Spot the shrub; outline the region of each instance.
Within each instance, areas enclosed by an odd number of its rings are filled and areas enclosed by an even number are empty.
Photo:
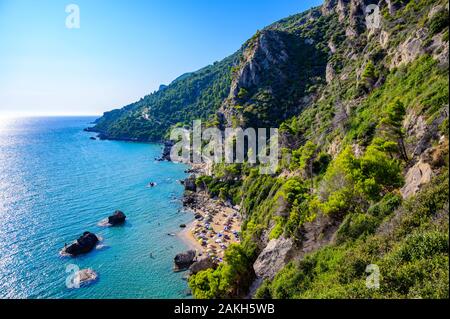
[[[361,213],[359,214],[349,214],[344,220],[340,226],[337,232],[337,238],[339,242],[343,242],[351,239],[355,239],[359,237],[364,235],[368,235],[374,233],[380,222],[373,216],[368,214]]]
[[[449,20],[449,14],[447,10],[446,9],[442,9],[433,16],[430,21],[429,24],[430,31],[432,35],[434,35],[442,31],[442,30],[448,26]]]

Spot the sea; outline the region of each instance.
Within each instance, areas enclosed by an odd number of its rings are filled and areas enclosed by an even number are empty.
[[[192,220],[192,214],[182,209],[183,186],[178,182],[186,177],[186,165],[169,162],[161,162],[156,160],[161,154],[162,146],[158,144],[95,140],[90,139],[96,134],[82,131],[94,121],[96,117],[36,117],[32,118],[10,118],[0,119],[0,298],[63,299],[109,299],[113,298],[136,299],[190,298],[185,273],[173,273],[173,259],[176,254],[188,248],[178,236],[179,226]],[[87,230],[101,237],[101,243],[90,253],[74,258],[60,255],[61,248],[75,240]],[[102,227],[99,223],[117,210],[123,211],[127,217],[126,224],[116,227]],[[74,279],[75,270],[90,268],[99,275],[96,280],[88,284],[77,285]],[[156,183],[155,187],[149,187],[150,182]]]

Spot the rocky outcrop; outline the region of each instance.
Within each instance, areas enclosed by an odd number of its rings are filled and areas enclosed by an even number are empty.
[[[403,198],[408,198],[418,193],[420,189],[431,181],[434,176],[438,174],[443,166],[445,166],[446,158],[448,158],[448,140],[445,136],[441,136],[438,144],[423,151],[415,164],[411,167],[408,170],[405,177],[405,183],[401,191]]]
[[[425,54],[425,50],[423,46],[423,42],[427,39],[428,33],[423,29],[418,29],[414,34],[409,37],[394,50],[391,62],[390,68],[398,67],[399,66],[411,62],[421,55]]]
[[[187,178],[181,183],[184,185],[186,191],[196,192],[197,191],[196,180],[195,176],[191,176]]]
[[[217,267],[217,264],[209,257],[202,257],[193,263],[189,268],[190,275],[193,275],[198,273],[198,272]]]
[[[124,223],[126,219],[126,215],[121,211],[117,210],[113,215],[108,217],[108,223],[113,226],[119,225]]]
[[[322,14],[326,16],[331,14],[335,11],[335,7],[337,3],[337,0],[325,0],[321,8],[321,10]]]
[[[390,0],[385,0],[388,6],[389,13],[392,15],[394,15],[395,14],[397,10],[401,8],[401,3],[400,1]]]
[[[174,271],[180,271],[187,270],[194,262],[196,257],[196,253],[194,250],[190,250],[185,252],[177,254],[174,259]]]
[[[76,276],[75,278],[81,286],[82,285],[87,285],[97,280],[98,276],[96,272],[91,269],[81,269],[74,275]]]
[[[330,63],[328,63],[326,67],[326,82],[329,83],[333,80],[335,76],[335,72],[332,64]]]
[[[316,47],[317,40],[310,37],[301,36],[281,30],[267,28],[257,34],[245,44],[239,64],[234,67],[229,95],[219,110],[220,116],[223,120],[222,126],[238,126],[246,127],[250,122],[254,127],[267,125],[267,118],[275,118],[279,121],[298,113],[303,108],[302,97],[307,96],[306,88],[318,81],[325,78],[326,58]],[[306,65],[315,65],[310,70],[311,74],[307,76],[302,72]],[[255,111],[259,109],[264,109],[264,116]],[[301,54],[302,58],[293,58]]]
[[[411,196],[416,194],[422,186],[430,182],[433,174],[430,164],[420,161],[408,170],[405,179],[405,184],[401,191],[403,198],[407,198]]]
[[[174,146],[174,142],[170,140],[166,141],[165,140],[163,147],[161,158],[157,159],[160,161],[171,161],[171,155],[170,157],[172,147]]]
[[[98,237],[94,234],[89,232],[84,232],[82,236],[78,238],[76,242],[64,248],[63,252],[70,255],[75,256],[87,253],[94,249],[97,244],[99,241]]]
[[[281,237],[278,239],[272,239],[258,257],[253,266],[256,276],[260,278],[269,279],[273,279],[276,273],[280,270],[292,259],[294,250],[294,243],[291,238],[287,239]]]
[[[269,70],[276,75],[280,82],[287,77],[281,70],[281,66],[286,64],[289,58],[286,46],[282,38],[282,32],[271,30],[266,30],[258,34],[248,44],[243,53],[242,61],[235,72],[231,85],[229,96],[222,106],[221,111],[228,123],[231,123],[231,118],[234,114],[233,110],[229,107],[239,103],[241,89],[247,89],[260,86]]]

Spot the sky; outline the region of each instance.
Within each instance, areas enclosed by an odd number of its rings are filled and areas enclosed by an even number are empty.
[[[280,19],[321,4],[321,0],[143,0],[0,0],[0,115],[99,115],[106,111],[129,104],[158,89],[160,84],[168,84],[182,73],[194,71],[224,58],[234,52],[258,30]],[[75,4],[79,9],[79,28],[68,28],[66,22],[75,22],[73,12],[66,13],[66,5]]]

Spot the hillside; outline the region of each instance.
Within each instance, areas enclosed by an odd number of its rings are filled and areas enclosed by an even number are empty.
[[[176,79],[169,85],[123,108],[107,112],[95,122],[95,126],[89,130],[100,133],[102,138],[123,140],[150,141],[162,141],[169,128],[178,125],[186,125],[199,118],[206,119],[210,118],[219,107],[229,91],[231,82],[231,75],[230,70],[237,59],[238,53],[196,72],[184,74]]]
[[[214,65],[193,73],[132,105],[105,114],[94,128],[109,138],[148,140],[160,140],[172,125],[188,125],[193,118],[203,118],[209,126],[280,127],[282,153],[277,173],[272,175],[259,175],[257,167],[247,164],[215,164],[211,176],[196,176],[197,190],[239,207],[244,219],[241,231],[241,242],[228,248],[223,262],[217,267],[202,271],[190,277],[189,283],[195,298],[232,298],[249,296],[260,298],[449,298],[448,237],[448,0],[328,0],[321,6],[279,21],[256,33],[236,54]],[[380,26],[366,25],[365,11],[368,4],[378,4],[381,16]],[[374,269],[379,272],[379,286],[368,288],[365,280]]]

